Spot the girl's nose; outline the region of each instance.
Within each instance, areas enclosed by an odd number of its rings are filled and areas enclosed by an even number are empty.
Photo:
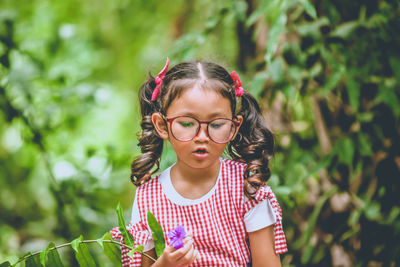
[[[201,125],[198,133],[195,137],[195,140],[202,141],[207,140],[208,142],[209,138],[207,131],[207,125]]]

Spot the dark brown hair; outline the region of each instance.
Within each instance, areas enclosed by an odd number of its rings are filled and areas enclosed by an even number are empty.
[[[244,176],[244,191],[247,197],[253,197],[258,188],[268,180],[270,175],[269,161],[273,153],[274,145],[274,138],[261,113],[260,108],[255,98],[245,91],[241,98],[241,109],[236,113],[236,99],[234,82],[227,70],[215,63],[190,61],[177,64],[167,72],[161,88],[161,92],[156,101],[151,101],[151,96],[156,85],[154,77],[150,76],[148,80],[142,85],[139,94],[142,118],[141,126],[142,130],[139,139],[139,144],[142,154],[135,159],[131,166],[131,180],[135,185],[139,185],[149,180],[153,174],[159,170],[159,165],[163,147],[163,139],[159,136],[152,123],[151,116],[154,112],[159,112],[165,115],[168,108],[174,99],[180,95],[184,90],[197,85],[205,89],[215,90],[231,102],[232,116],[239,115],[243,116],[243,122],[235,139],[228,144],[228,152],[232,159],[238,161],[246,163],[247,167]]]

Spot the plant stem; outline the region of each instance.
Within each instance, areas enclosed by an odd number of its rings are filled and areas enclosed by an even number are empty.
[[[41,253],[43,251],[39,251],[19,259],[13,266],[15,266],[19,263],[24,261],[30,257],[36,256],[37,255]],[[131,250],[133,249],[133,248],[125,244],[121,243],[117,241],[111,240],[104,240],[101,242],[107,243],[111,243],[126,247],[127,248]],[[72,245],[71,244],[71,242],[63,244],[62,244],[49,249],[49,251],[50,251],[68,246]],[[137,251],[137,253],[138,253],[154,261],[155,263],[156,259],[147,254],[146,253]],[[96,243],[99,241],[95,240],[83,240],[78,243]]]

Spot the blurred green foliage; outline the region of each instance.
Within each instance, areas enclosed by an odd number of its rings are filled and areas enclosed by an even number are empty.
[[[77,0],[57,1],[44,0],[26,1],[1,0],[0,8],[0,262],[7,260],[14,262],[27,251],[43,250],[51,240],[57,244],[69,242],[83,234],[86,239],[97,238],[117,224],[114,208],[120,201],[128,218],[135,188],[129,183],[129,166],[132,158],[140,152],[136,146],[140,120],[136,94],[148,71],[157,72],[168,55],[174,64],[182,60],[196,58],[216,61],[231,69],[238,69],[246,89],[257,97],[276,136],[277,148],[272,163],[272,176],[269,182],[280,200],[284,215],[284,228],[289,242],[289,252],[282,257],[284,266],[395,266],[400,260],[400,197],[400,128],[399,124],[400,110],[400,9],[398,1],[388,0],[373,1],[261,0],[212,1],[208,0],[186,1]],[[60,250],[61,258],[71,266],[78,263],[70,251]],[[161,168],[171,164],[175,160],[171,149],[165,149]],[[101,251],[89,247],[97,264],[109,262]]]

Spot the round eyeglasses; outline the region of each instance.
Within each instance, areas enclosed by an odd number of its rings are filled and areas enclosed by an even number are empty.
[[[207,134],[209,138],[213,141],[217,143],[228,143],[236,133],[236,130],[240,123],[226,118],[218,118],[208,121],[201,121],[197,119],[190,116],[179,116],[171,118],[165,118],[170,125],[171,132],[173,136],[176,140],[184,142],[193,140],[200,132],[201,124],[207,124]]]

